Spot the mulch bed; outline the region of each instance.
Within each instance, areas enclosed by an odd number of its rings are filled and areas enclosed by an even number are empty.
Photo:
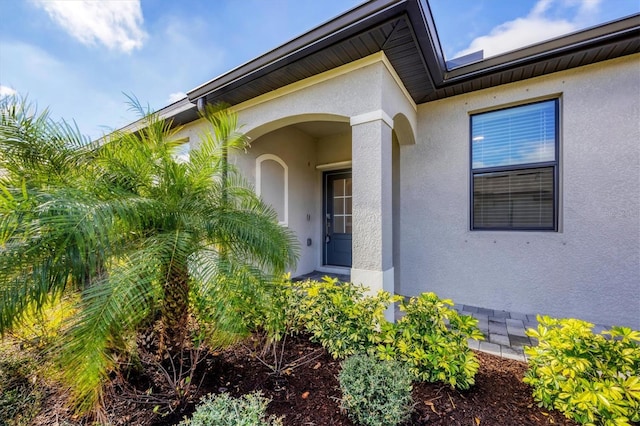
[[[284,425],[309,426],[354,425],[340,409],[340,392],[337,379],[340,363],[332,358],[317,345],[299,336],[286,343],[285,360],[291,361],[306,354],[319,352],[321,357],[286,374],[286,384],[275,383],[267,367],[251,356],[245,348],[238,346],[209,357],[204,365],[206,376],[198,394],[229,392],[235,397],[258,390],[271,399],[268,412],[277,416],[284,416]],[[415,410],[409,425],[462,425],[467,426],[498,425],[577,425],[559,413],[539,408],[531,396],[531,388],[520,381],[527,367],[525,363],[501,358],[484,353],[477,352],[480,368],[476,378],[476,384],[471,390],[460,392],[445,385],[424,383],[415,384],[413,394]],[[148,426],[173,425],[194,411],[194,403],[165,417],[154,414],[150,405],[135,404],[130,400],[117,397],[106,404],[109,421],[116,425],[141,425]],[[40,416],[38,424],[49,424]]]

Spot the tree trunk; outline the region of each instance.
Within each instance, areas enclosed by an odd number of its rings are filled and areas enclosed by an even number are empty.
[[[186,266],[181,266],[171,265],[165,273],[165,280],[163,284],[164,296],[162,307],[162,331],[159,351],[167,350],[170,355],[178,354],[185,345],[188,333],[188,326],[189,314],[188,316],[189,277]]]

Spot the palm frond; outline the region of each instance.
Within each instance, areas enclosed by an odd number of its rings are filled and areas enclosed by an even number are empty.
[[[101,400],[104,384],[108,382],[108,375],[116,366],[112,355],[125,349],[117,346],[126,333],[131,333],[148,316],[160,295],[154,271],[157,271],[157,254],[154,248],[146,247],[118,260],[117,264],[102,281],[96,283],[83,291],[80,314],[68,332],[63,338],[59,360],[63,370],[66,383],[71,386],[73,403],[78,411],[83,412],[94,408]]]
[[[130,96],[131,106],[141,114],[142,127],[133,133],[115,133],[93,144],[81,136],[75,124],[53,122],[46,111],[37,114],[28,103],[0,105],[0,333],[15,324],[28,306],[40,307],[51,297],[67,291],[80,291],[82,295],[77,317],[62,341],[62,363],[78,409],[90,409],[100,402],[104,382],[115,365],[113,354],[123,350],[121,343],[124,336],[159,308],[165,325],[189,312],[191,302],[202,326],[221,343],[242,332],[242,311],[267,302],[264,291],[287,267],[295,265],[299,248],[293,232],[278,225],[274,210],[262,202],[236,168],[226,160],[230,151],[246,149],[249,140],[238,130],[237,115],[225,107],[208,107],[202,117],[211,125],[185,163],[176,161],[173,154],[180,128],[142,107],[136,99]],[[174,326],[186,330],[186,320]]]

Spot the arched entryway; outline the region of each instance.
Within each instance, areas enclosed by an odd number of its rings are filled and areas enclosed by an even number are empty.
[[[291,272],[294,276],[306,274],[316,270],[349,275],[351,266],[351,218],[352,206],[350,197],[351,161],[351,127],[346,117],[314,114],[288,117],[282,120],[266,123],[247,132],[251,139],[251,145],[247,152],[234,160],[242,170],[251,170],[248,176],[254,183],[258,194],[274,208],[282,225],[287,226],[296,233],[300,247],[300,257],[296,270]]]

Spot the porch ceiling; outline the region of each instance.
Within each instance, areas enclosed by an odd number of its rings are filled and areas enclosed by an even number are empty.
[[[640,52],[640,14],[608,24],[572,34],[451,70],[447,70],[427,0],[372,0],[348,11],[342,15],[275,49],[188,92],[188,100],[195,103],[199,99],[211,103],[220,101],[235,105],[292,83],[324,72],[383,50],[412,98],[418,104],[481,89]]]
[[[314,138],[318,139],[335,135],[350,132],[351,130],[349,123],[343,122],[317,121],[309,121],[295,124],[291,126],[305,133]]]

